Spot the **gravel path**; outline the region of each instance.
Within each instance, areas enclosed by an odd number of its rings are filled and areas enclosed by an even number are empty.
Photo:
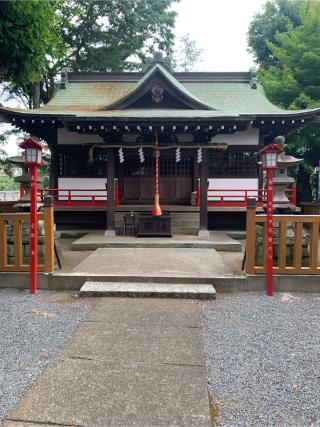
[[[209,387],[213,402],[212,414],[216,416],[215,425],[224,426],[252,426],[256,427],[271,426],[301,427],[312,426],[320,426],[320,294],[276,294],[273,298],[257,293],[239,293],[241,294],[217,295],[217,301],[208,304],[203,319],[205,350],[210,379]]]
[[[87,308],[84,302],[75,298],[69,293],[46,291],[41,291],[36,295],[31,295],[26,291],[22,291],[7,289],[0,289],[0,423],[5,418],[18,402],[24,393],[28,390],[39,375],[62,347],[66,341],[74,332],[78,324],[86,316]]]

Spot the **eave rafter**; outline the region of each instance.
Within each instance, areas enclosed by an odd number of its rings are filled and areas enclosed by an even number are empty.
[[[203,124],[189,123],[184,123],[170,124],[166,123],[162,124],[157,123],[155,124],[132,124],[124,125],[123,123],[110,125],[111,124],[102,124],[93,122],[79,123],[78,124],[72,123],[68,123],[68,129],[73,132],[92,134],[104,135],[112,133],[117,133],[121,134],[132,133],[145,134],[158,132],[159,133],[188,133],[199,134],[203,133],[215,135],[217,134],[234,133],[239,131],[243,131],[247,129],[247,122],[242,122],[235,124],[235,122],[215,122]]]

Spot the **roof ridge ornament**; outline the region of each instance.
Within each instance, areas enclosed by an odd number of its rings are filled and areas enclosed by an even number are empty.
[[[158,84],[157,84],[151,88],[152,96],[153,101],[157,104],[158,104],[162,101],[163,97],[164,89]]]
[[[257,68],[254,66],[253,66],[249,69],[250,79],[250,87],[253,89],[257,89],[257,82],[258,84],[257,75]]]
[[[158,63],[165,67],[169,72],[172,72],[171,62],[171,58],[169,56],[165,57],[161,51],[156,51],[153,53],[153,57],[146,57],[145,59],[143,71],[145,73],[156,64]]]
[[[66,89],[66,87],[68,83],[68,71],[67,69],[63,69],[62,71],[61,69],[61,73],[60,88],[62,89]]]

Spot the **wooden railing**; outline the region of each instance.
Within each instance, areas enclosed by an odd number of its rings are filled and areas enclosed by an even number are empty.
[[[49,195],[53,197],[55,206],[106,206],[108,198],[106,189],[100,189],[90,188],[85,189],[67,188],[50,188],[46,189],[38,189],[38,196],[41,201],[43,201],[45,196]],[[118,179],[115,179],[114,188],[114,199],[115,207],[118,207],[120,198],[119,189]]]
[[[5,213],[0,215],[0,271],[13,272],[29,271],[30,267],[30,263],[24,263],[23,254],[23,245],[29,245],[23,242],[23,225],[30,223],[30,213]],[[38,221],[44,221],[44,263],[38,265],[38,271],[47,272],[54,272],[54,226],[53,205],[44,205],[44,212],[38,214]],[[8,263],[8,239],[13,246],[12,258],[14,262]],[[8,236],[8,225],[12,225],[13,229],[12,235]]]
[[[274,235],[274,251],[273,270],[275,274],[286,274],[309,275],[320,274],[319,258],[318,251],[319,235],[320,215],[273,215],[273,221],[274,229],[278,230]],[[246,242],[246,270],[247,274],[266,273],[266,219],[266,215],[256,215],[256,207],[247,207]],[[259,236],[262,243],[262,258],[259,263],[258,256],[259,251],[257,245],[257,225],[260,225],[262,231]],[[291,237],[287,235],[288,225],[290,228]],[[289,248],[292,256],[286,256]]]
[[[257,206],[261,207],[266,201],[266,189],[208,189],[207,191],[208,207],[246,207],[248,198],[255,198],[257,201]],[[288,204],[296,207],[296,186],[291,188],[287,188],[285,191],[289,201]],[[197,199],[197,206],[200,207],[200,190],[201,192],[200,184],[198,183],[196,192],[197,194],[196,201]]]

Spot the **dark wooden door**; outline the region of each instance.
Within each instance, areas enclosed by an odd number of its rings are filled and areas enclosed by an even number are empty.
[[[193,187],[193,158],[184,159],[177,164],[173,156],[162,156],[160,164],[160,201],[163,203],[174,203],[189,204]],[[155,187],[154,166],[154,162],[152,157],[146,159],[145,163],[141,164],[135,159],[128,160],[128,164],[124,166],[122,173],[118,174],[121,193],[121,203],[153,203]]]

